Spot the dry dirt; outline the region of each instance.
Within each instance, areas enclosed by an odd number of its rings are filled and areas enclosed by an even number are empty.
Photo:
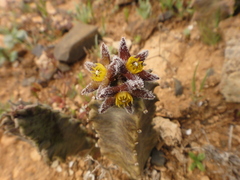
[[[226,40],[224,34],[231,27],[239,23],[240,16],[236,16],[222,22],[221,31],[223,35],[223,40],[215,46],[209,46],[202,43],[199,37],[199,31],[193,22],[176,17],[164,23],[159,23],[151,35],[144,43],[132,45],[131,52],[135,53],[141,49],[149,49],[149,55],[146,61],[146,68],[152,69],[154,74],[158,74],[161,79],[157,82],[161,85],[154,90],[158,98],[156,116],[160,116],[171,120],[180,124],[182,135],[182,142],[178,145],[174,147],[169,147],[165,145],[159,145],[164,153],[167,161],[164,167],[150,167],[149,173],[161,174],[161,180],[168,180],[173,179],[177,180],[190,179],[208,180],[229,179],[233,175],[230,163],[221,159],[218,163],[210,154],[203,162],[206,170],[202,172],[196,168],[192,171],[187,170],[192,161],[187,155],[188,151],[199,152],[213,152],[213,154],[230,154],[240,156],[239,150],[240,146],[239,136],[240,130],[239,118],[235,114],[239,111],[240,105],[236,103],[227,103],[219,90],[219,83],[221,79],[222,68],[224,61],[224,53]],[[100,160],[101,165],[89,159],[83,158],[72,158],[65,164],[56,164],[51,167],[47,166],[42,160],[36,149],[27,143],[16,138],[4,134],[0,130],[0,180],[48,180],[88,179],[100,178],[107,179],[128,179],[126,174],[103,158]],[[1,105],[6,104],[10,99],[13,103],[19,100],[35,102],[39,100],[40,102],[49,104],[56,109],[62,109],[67,113],[71,109],[78,109],[84,106],[84,98],[81,97],[80,92],[82,88],[77,82],[78,73],[82,71],[87,83],[89,76],[84,69],[81,62],[71,65],[71,71],[66,73],[60,78],[50,80],[47,87],[42,89],[39,93],[39,99],[30,92],[31,86],[23,87],[22,84],[23,79],[37,74],[37,69],[34,63],[34,56],[28,51],[22,61],[0,67],[0,93]],[[117,42],[123,36],[133,41],[133,37],[129,37],[124,31],[128,23],[124,20],[123,7],[113,13],[115,18],[106,18],[106,37]],[[196,84],[198,89],[209,67],[214,70],[214,74],[208,78],[202,91],[197,94],[192,94],[191,85],[194,71],[198,62],[199,64],[196,74]],[[75,85],[78,95],[74,99],[64,98],[62,99],[58,96],[53,96],[56,89],[63,94],[71,85]],[[175,97],[174,84],[174,79],[181,81],[183,88],[183,94]],[[183,33],[184,29],[190,25],[194,26],[190,39],[186,39]],[[114,10],[115,5],[106,5],[106,10],[102,14],[98,11],[95,12],[103,16]],[[58,6],[65,9],[73,9],[74,1],[69,1],[66,3]],[[135,6],[130,6],[130,14],[129,19],[132,20],[138,16],[135,11]],[[7,11],[1,10],[1,19]],[[101,27],[101,22],[95,22],[95,24]],[[191,129],[191,134],[187,135],[186,131]],[[88,55],[83,61],[90,60]],[[85,114],[76,114],[80,116],[85,116]],[[46,44],[51,43],[41,40]]]

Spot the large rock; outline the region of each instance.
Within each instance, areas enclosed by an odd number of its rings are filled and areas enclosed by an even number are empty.
[[[230,39],[227,43],[225,51],[225,55],[226,61],[223,67],[221,83],[220,84],[220,90],[221,92],[224,96],[227,102],[240,102],[240,51],[239,53],[240,47],[240,37],[235,39]]]
[[[214,23],[216,23],[217,20],[221,20],[225,19],[230,16],[233,12],[234,0],[210,0],[212,1],[206,0],[192,0],[191,6],[193,7],[195,11],[193,16],[193,20],[195,20],[198,22],[206,22],[206,23],[210,21]]]
[[[90,25],[79,23],[78,23],[70,30],[56,46],[54,50],[54,55],[57,60],[66,62],[67,63],[73,63],[77,61],[81,58],[86,55],[85,50],[91,48],[95,43],[95,37],[98,33],[97,27]]]

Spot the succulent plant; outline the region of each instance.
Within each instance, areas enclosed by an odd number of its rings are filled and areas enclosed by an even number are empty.
[[[89,115],[90,122],[92,122],[97,133],[99,138],[98,145],[102,154],[111,160],[116,164],[121,167],[134,179],[138,179],[143,173],[144,168],[152,150],[156,144],[158,139],[155,131],[153,128],[152,121],[155,111],[155,105],[156,99],[152,100],[135,100],[133,104],[135,111],[131,114],[127,112],[123,109],[116,106],[111,108],[104,113],[100,114],[98,110],[101,105],[101,101],[94,100],[90,106],[92,109]],[[144,113],[144,107],[141,103],[145,103],[148,113]],[[157,84],[155,84],[150,84],[152,90]]]
[[[79,153],[92,148],[95,142],[87,133],[84,127],[80,126],[80,122],[70,118],[46,106],[38,104],[33,104],[29,105],[21,103],[16,106],[14,111],[4,114],[0,120],[0,126],[2,126],[6,133],[9,133],[17,136],[35,146],[43,157],[45,162],[49,163],[56,159],[65,160],[67,156],[77,155]]]
[[[145,81],[153,81],[159,79],[157,75],[151,74],[149,71],[143,70],[145,60],[148,54],[146,50],[139,53],[131,57],[124,38],[121,38],[118,56],[114,56],[111,60],[109,52],[105,44],[102,44],[102,56],[101,63],[93,63],[87,62],[85,65],[92,75],[92,82],[81,92],[84,94],[97,90],[96,96],[96,100],[91,103],[92,111],[91,109],[89,119],[93,124],[99,136],[98,144],[102,155],[104,155],[128,172],[132,179],[136,179],[143,174],[144,167],[151,152],[157,141],[157,136],[152,124],[152,119],[154,115],[156,98],[152,91],[155,87],[157,83],[149,83]]]

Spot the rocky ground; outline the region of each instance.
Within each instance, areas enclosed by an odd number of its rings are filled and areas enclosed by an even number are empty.
[[[53,3],[48,0],[43,9],[41,1],[1,1],[0,22],[1,26],[0,46],[7,50],[8,55],[13,51],[18,52],[18,58],[12,62],[4,61],[0,66],[0,114],[10,107],[9,100],[14,103],[19,100],[44,103],[73,117],[87,120],[88,109],[86,105],[90,100],[92,96],[82,96],[79,92],[90,82],[90,74],[84,69],[83,62],[87,61],[98,62],[99,45],[95,41],[95,34],[100,33],[102,37],[101,41],[107,44],[112,53],[116,53],[120,37],[125,37],[131,53],[136,54],[143,49],[149,50],[149,54],[146,60],[146,69],[150,69],[160,77],[159,84],[154,91],[159,100],[156,104],[156,109],[154,121],[155,127],[159,134],[159,142],[156,148],[157,153],[152,155],[152,160],[148,162],[143,179],[159,179],[163,180],[180,179],[219,180],[217,179],[235,180],[240,179],[240,143],[238,135],[240,131],[239,117],[240,87],[239,78],[240,62],[240,17],[234,9],[234,1],[214,1],[210,3],[203,0],[190,2],[186,0],[180,8],[164,9],[158,1],[151,1],[152,7],[150,17],[145,20],[137,13],[137,9],[140,5],[135,1],[118,1],[114,2],[94,1],[92,5],[94,18],[88,21],[88,25],[79,24],[75,7],[80,2],[73,0],[69,1],[59,0]],[[71,157],[64,163],[55,161],[48,167],[35,148],[28,143],[0,131],[0,180],[44,179],[129,179],[127,174],[105,157],[95,160],[90,157]],[[12,48],[8,47],[4,38],[7,30],[16,27],[25,31],[28,35],[21,43],[17,41]],[[189,156],[189,151],[197,155],[203,153],[206,157],[198,161],[204,166],[204,171],[197,167],[192,170],[188,169],[195,161]],[[194,14],[182,9],[193,6]],[[87,52],[87,56],[82,46],[89,47],[96,46]],[[213,18],[215,12],[219,12],[217,20]],[[211,25],[219,21],[217,28]]]

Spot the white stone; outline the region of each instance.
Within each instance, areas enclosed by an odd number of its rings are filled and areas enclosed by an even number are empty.
[[[191,135],[192,133],[192,129],[188,129],[187,131],[186,129],[186,135]]]

